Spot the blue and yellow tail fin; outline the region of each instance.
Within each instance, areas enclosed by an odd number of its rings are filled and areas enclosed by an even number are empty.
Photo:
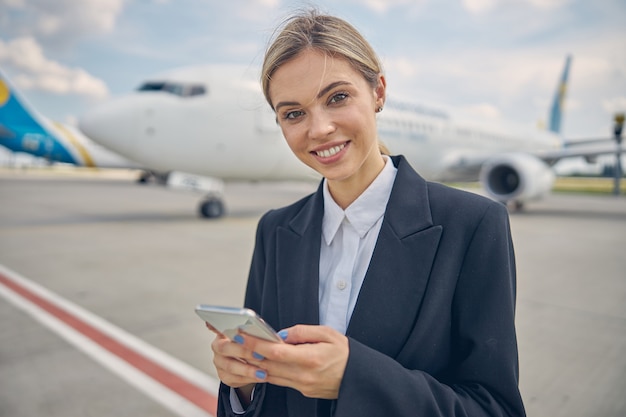
[[[77,161],[56,136],[47,126],[48,122],[45,118],[37,113],[17,91],[11,84],[5,74],[0,69],[0,144],[15,152],[24,152],[53,161],[66,163],[77,164]]]
[[[548,130],[556,133],[560,133],[562,115],[564,108],[564,102],[566,94],[570,66],[572,58],[570,54],[566,58],[565,66],[558,85],[551,108]]]

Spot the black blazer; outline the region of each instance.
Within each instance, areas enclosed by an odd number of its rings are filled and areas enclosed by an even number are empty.
[[[258,384],[253,401],[245,416],[334,416],[338,417],[433,416],[525,416],[518,386],[518,359],[514,320],[515,298],[515,261],[506,207],[480,196],[424,181],[402,156],[392,158],[398,171],[373,255],[347,330],[350,352],[338,399],[332,402],[307,398],[294,390],[267,384]],[[297,324],[319,324],[318,288],[323,198],[321,185],[317,192],[287,207],[266,213],[259,222],[245,301],[246,306],[257,311],[277,330]],[[227,387],[221,384],[218,416],[232,416]]]

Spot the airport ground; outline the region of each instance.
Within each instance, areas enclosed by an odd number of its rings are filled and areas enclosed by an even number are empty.
[[[208,221],[198,218],[196,210],[200,195],[133,183],[133,174],[122,171],[99,173],[13,171],[2,170],[0,176],[0,265],[119,329],[202,374],[213,375],[209,344],[212,337],[192,311],[196,303],[241,304],[257,219],[268,209],[286,204],[313,190],[312,184],[227,184],[225,199],[230,214],[224,219]],[[557,193],[540,202],[528,204],[525,211],[510,215],[517,258],[518,280],[517,326],[520,352],[520,386],[529,417],[587,416],[614,417],[626,415],[626,224],[626,197]],[[139,389],[91,351],[65,335],[22,303],[0,293],[0,416],[165,416],[188,415]]]

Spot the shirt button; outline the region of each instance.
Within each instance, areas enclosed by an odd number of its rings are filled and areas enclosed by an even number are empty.
[[[347,285],[346,281],[342,280],[339,280],[336,285],[339,290],[343,290],[345,289]]]

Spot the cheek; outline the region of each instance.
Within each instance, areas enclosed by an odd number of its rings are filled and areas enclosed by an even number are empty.
[[[296,127],[292,126],[285,127],[281,127],[282,133],[288,145],[293,152],[297,152],[299,148],[301,148],[305,145],[305,141],[302,140],[302,133]]]

